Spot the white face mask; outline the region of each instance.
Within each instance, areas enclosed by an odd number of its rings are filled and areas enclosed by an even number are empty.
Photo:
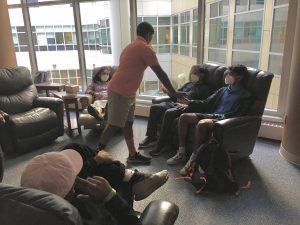
[[[103,82],[107,82],[109,79],[109,75],[101,75],[101,81]]]
[[[195,75],[196,74],[191,74],[191,82],[194,83],[198,82],[199,80],[199,76]]]
[[[230,85],[234,84],[235,80],[235,78],[233,76],[229,75],[228,74],[225,78],[225,84]]]

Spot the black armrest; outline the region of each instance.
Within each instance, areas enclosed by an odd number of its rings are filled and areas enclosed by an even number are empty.
[[[238,117],[227,119],[222,120],[215,123],[213,131],[214,136],[223,146],[229,153],[233,161],[236,161],[242,158],[249,156],[253,151],[257,136],[261,123],[261,116],[244,116],[242,117]]]
[[[149,204],[143,212],[140,218],[143,225],[173,225],[178,217],[179,209],[177,205],[173,203],[166,201],[158,200],[156,200],[149,203]]]
[[[239,117],[235,117],[227,119],[221,120],[215,123],[214,128],[215,129],[221,129],[224,131],[227,129],[238,126],[242,124],[248,123],[252,123],[261,122],[261,116],[243,116]]]
[[[41,225],[39,224],[48,225],[82,225],[81,218],[79,214],[77,209],[70,204],[70,203],[56,195],[46,192],[29,188],[11,186],[6,184],[0,183],[0,217],[1,225]]]
[[[64,129],[63,119],[64,113],[64,109],[63,100],[59,98],[51,97],[37,97],[33,103],[34,108],[35,107],[41,107],[48,108],[52,110],[56,113],[58,121],[59,127],[59,131],[60,135],[63,135]]]
[[[57,109],[62,107],[63,110],[63,100],[59,98],[49,97],[38,97],[38,99],[37,97],[33,103],[34,108],[35,107],[39,107],[50,108],[52,110],[56,111]]]
[[[153,105],[154,104],[159,104],[157,103],[172,101],[170,97],[168,96],[159,96],[161,97],[157,97],[153,99],[152,100]]]

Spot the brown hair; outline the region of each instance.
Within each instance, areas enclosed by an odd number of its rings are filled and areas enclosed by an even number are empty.
[[[204,74],[204,80],[206,79],[209,73],[207,69],[199,65],[194,65],[191,67],[190,74],[189,73],[190,77],[192,73],[200,74]]]
[[[108,70],[110,75],[109,81],[111,78],[111,72],[110,68],[106,66],[101,66],[103,67],[97,67],[93,69],[92,76],[92,81],[95,83],[99,81],[101,82],[101,80],[99,76],[104,70]]]

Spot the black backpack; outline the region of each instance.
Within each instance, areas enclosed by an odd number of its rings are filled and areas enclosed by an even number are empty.
[[[188,170],[189,171],[188,176],[176,178],[179,179],[184,179],[192,184],[196,189],[196,193],[198,194],[204,191],[210,192],[221,193],[232,193],[238,196],[241,189],[250,187],[250,181],[246,186],[240,187],[236,181],[232,171],[230,156],[214,137],[210,137],[210,139],[198,148],[196,160],[192,164]]]

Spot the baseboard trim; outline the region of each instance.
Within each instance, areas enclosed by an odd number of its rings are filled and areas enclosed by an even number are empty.
[[[270,139],[277,140],[281,141],[282,139],[283,128],[284,128],[282,123],[271,122],[267,121],[263,121],[260,128],[258,135],[258,137],[261,137]]]
[[[284,148],[282,144],[281,144],[279,152],[282,157],[291,163],[296,165],[299,166],[300,166],[300,156],[298,156],[289,152]]]

